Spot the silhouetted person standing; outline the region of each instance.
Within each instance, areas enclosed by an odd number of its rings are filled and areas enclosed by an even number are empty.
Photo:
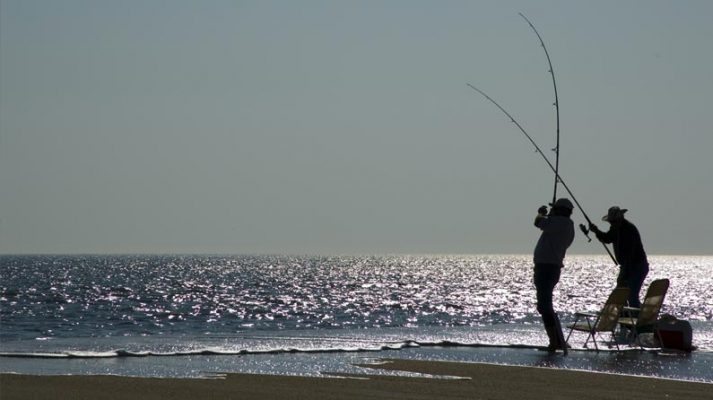
[[[549,340],[548,351],[554,351],[562,348],[567,355],[566,343],[564,341],[559,319],[553,308],[553,291],[560,278],[561,271],[566,251],[574,239],[574,225],[570,217],[574,206],[567,198],[559,198],[555,203],[551,204],[552,208],[548,216],[546,206],[541,206],[533,224],[542,231],[534,251],[534,282],[537,294],[537,310],[541,315]]]
[[[608,232],[602,232],[594,223],[590,224],[590,230],[594,232],[600,241],[613,244],[615,257],[620,267],[617,279],[617,287],[629,287],[629,306],[639,308],[641,304],[639,298],[639,293],[645,278],[649,270],[649,266],[638,229],[631,222],[624,218],[624,213],[628,211],[617,206],[611,206],[602,220],[610,223],[610,228]]]

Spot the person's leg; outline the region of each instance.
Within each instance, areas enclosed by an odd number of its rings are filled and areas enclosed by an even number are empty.
[[[619,267],[619,271],[616,282],[616,287],[628,287],[627,273],[627,269],[625,266],[621,265]]]
[[[562,335],[558,317],[553,308],[553,291],[556,284],[558,283],[560,275],[560,267],[539,264],[535,266],[535,275],[534,280],[537,296],[537,312],[541,315],[545,329],[548,335],[550,348],[563,348],[564,343],[560,343]]]
[[[568,346],[564,337],[564,336],[558,315],[555,312],[555,329],[554,327],[556,338],[557,336],[557,348],[559,348],[563,350],[565,355],[569,354],[568,353]]]
[[[625,265],[619,265],[619,273],[617,277],[617,287],[622,287],[629,288],[629,294],[627,302],[629,307],[640,307],[640,303],[638,300],[638,292],[640,289],[640,284],[638,288],[632,287],[632,284],[635,285],[637,281],[634,278],[634,267]]]
[[[537,264],[535,268],[534,282],[536,290],[537,310],[541,316],[546,327],[547,326],[554,326],[553,290],[556,283],[553,278],[552,268],[547,265]]]
[[[646,277],[648,273],[648,265],[640,265],[640,266],[629,267],[629,272],[627,278],[627,284],[630,290],[629,295],[629,306],[632,307],[640,308],[641,306],[639,295],[641,288]]]

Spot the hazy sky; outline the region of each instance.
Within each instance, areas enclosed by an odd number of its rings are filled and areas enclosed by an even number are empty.
[[[561,173],[589,216],[596,221],[614,204],[627,208],[649,254],[713,254],[713,1],[148,1],[0,0],[0,253],[323,253],[531,253],[539,233],[531,224],[538,206],[551,200],[553,174],[514,125],[466,83],[480,87],[506,107],[544,149],[555,146],[554,96],[545,57],[535,35],[517,13],[526,13],[542,34],[554,63],[561,103]],[[578,236],[571,253],[603,254],[602,246]],[[585,221],[578,210],[574,222]]]

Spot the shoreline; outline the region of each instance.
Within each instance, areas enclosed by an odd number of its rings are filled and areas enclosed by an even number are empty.
[[[709,399],[713,389],[713,384],[647,377],[539,367],[509,366],[491,364],[387,359],[385,364],[360,366],[375,369],[421,373],[431,377],[407,377],[388,375],[364,375],[342,374],[308,377],[277,375],[225,374],[224,379],[162,378],[145,378],[104,375],[75,375],[53,376],[0,374],[0,397],[4,400],[33,398],[40,399],[153,399],[171,398],[177,400],[199,398],[248,399],[385,399],[402,398],[425,399],[476,398],[511,400],[515,398],[530,398],[569,399],[579,397],[598,399],[617,399],[623,396],[629,399]],[[442,377],[458,377],[461,379],[443,379]]]

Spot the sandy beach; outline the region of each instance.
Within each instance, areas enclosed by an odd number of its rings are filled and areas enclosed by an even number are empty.
[[[462,377],[466,379],[442,379],[378,376],[354,376],[317,378],[267,375],[229,374],[223,379],[173,379],[135,378],[112,376],[36,376],[5,374],[0,376],[0,396],[3,400],[22,399],[191,399],[366,399],[459,399],[570,399],[577,398],[600,399],[712,399],[713,388],[712,384],[553,369],[464,363],[391,360],[377,368]]]

